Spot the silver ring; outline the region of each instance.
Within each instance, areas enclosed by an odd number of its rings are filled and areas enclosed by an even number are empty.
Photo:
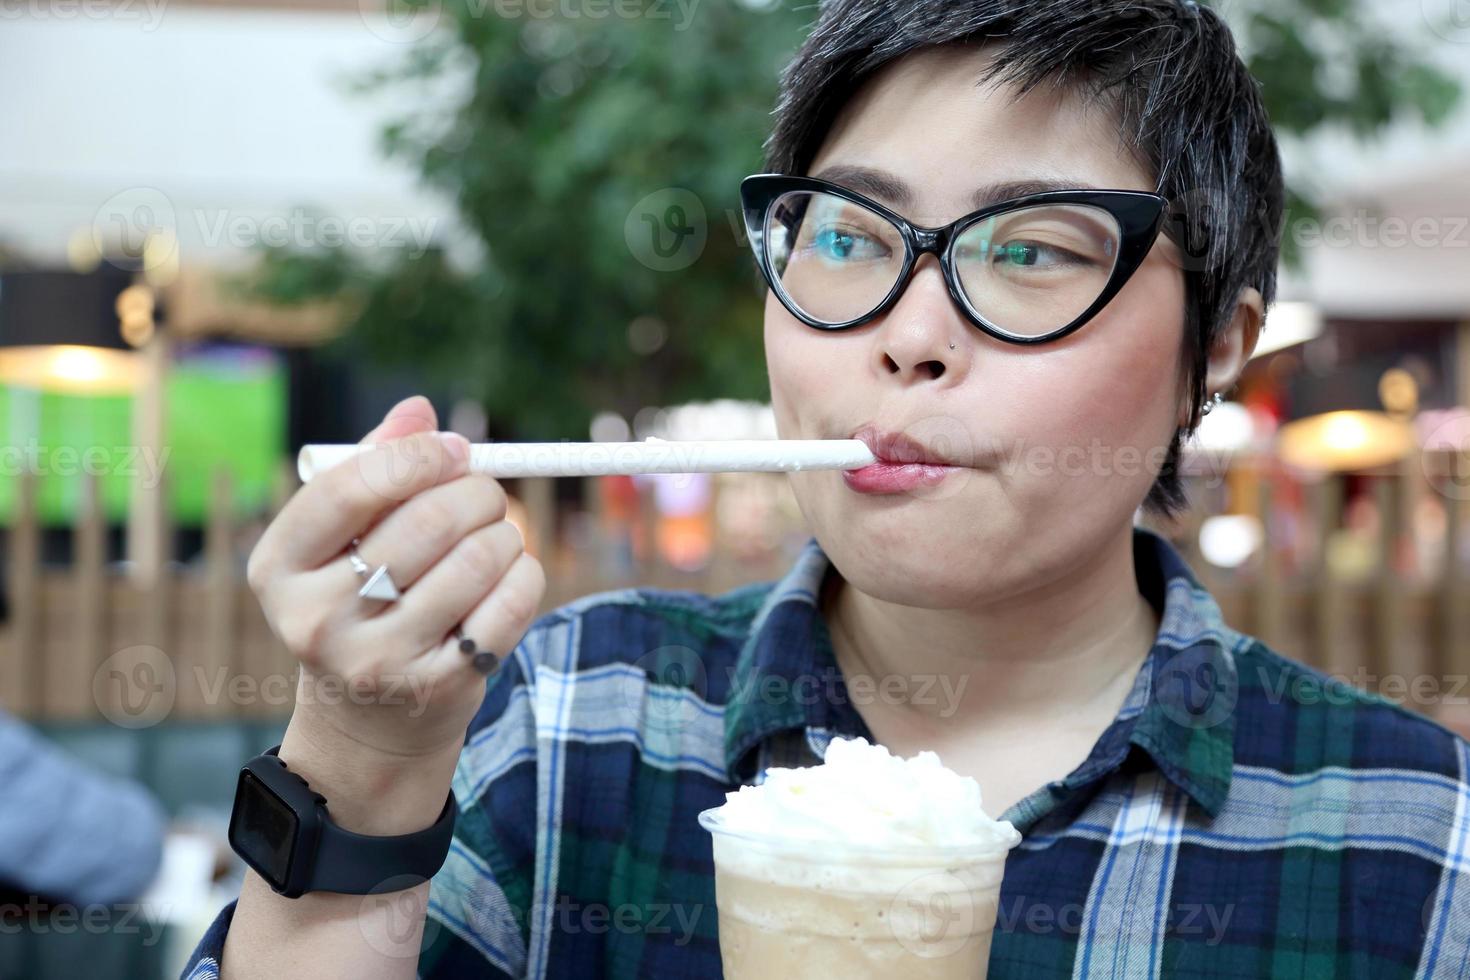
[[[361,597],[383,602],[393,602],[400,598],[401,593],[393,581],[386,565],[381,565],[374,569],[365,562],[357,551],[360,539],[354,538],[350,544],[347,556],[354,570],[365,581],[357,593]]]

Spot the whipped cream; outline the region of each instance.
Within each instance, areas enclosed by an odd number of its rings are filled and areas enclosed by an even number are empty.
[[[797,768],[771,767],[760,785],[739,787],[718,811],[724,827],[731,832],[852,847],[925,847],[1007,851],[1022,839],[1012,822],[990,818],[983,809],[980,786],[974,778],[960,775],[942,765],[936,753],[926,750],[910,758],[895,757],[884,746],[869,744],[865,738],[833,738],[821,765]]]

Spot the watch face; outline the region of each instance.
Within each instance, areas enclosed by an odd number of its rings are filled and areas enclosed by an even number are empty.
[[[230,839],[236,850],[278,891],[285,887],[297,836],[299,822],[297,816],[283,801],[252,773],[246,770],[241,773],[237,799],[229,830]]]

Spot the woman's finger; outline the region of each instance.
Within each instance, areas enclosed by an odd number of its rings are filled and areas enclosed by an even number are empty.
[[[390,440],[424,431],[437,430],[437,415],[430,401],[422,395],[414,395],[400,401],[387,412],[381,423],[361,440],[359,445]]]
[[[483,474],[470,474],[432,488],[387,513],[362,539],[357,551],[371,569],[386,564],[396,587],[405,592],[467,534],[504,518],[507,511],[506,493],[495,479]],[[292,589],[293,596],[304,604],[344,611],[341,621],[373,618],[387,611],[386,605],[355,597],[363,581],[344,555],[335,556],[320,568],[298,575]]]
[[[398,588],[405,590],[412,585],[469,533],[501,520],[506,516],[508,505],[506,493],[497,480],[484,474],[467,474],[447,483],[431,488],[386,514],[374,528],[362,537],[358,552],[371,567],[386,563]],[[340,576],[341,568],[333,568]]]
[[[529,552],[521,552],[490,591],[462,621],[462,635],[475,643],[474,652],[487,652],[494,656],[496,667],[520,641],[537,615],[546,591],[546,581],[543,565]],[[455,637],[451,636],[448,642],[425,653],[413,666],[421,665],[426,672],[439,675],[470,669],[485,673],[474,666],[473,654],[461,650]]]
[[[262,537],[277,571],[296,572],[319,567],[345,550],[351,540],[373,525],[387,511],[435,485],[456,479],[468,472],[469,442],[456,433],[427,431],[376,444],[325,470],[290,498]]]
[[[470,532],[380,615],[357,624],[345,632],[345,645],[352,648],[402,651],[402,663],[439,644],[505,574],[525,546],[518,527],[503,520]]]

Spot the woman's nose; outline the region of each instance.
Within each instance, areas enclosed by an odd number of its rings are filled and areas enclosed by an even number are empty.
[[[967,326],[947,290],[938,261],[931,255],[920,256],[898,301],[884,316],[876,338],[876,355],[881,370],[907,381],[946,378],[953,382],[969,360],[971,338],[966,335]]]

